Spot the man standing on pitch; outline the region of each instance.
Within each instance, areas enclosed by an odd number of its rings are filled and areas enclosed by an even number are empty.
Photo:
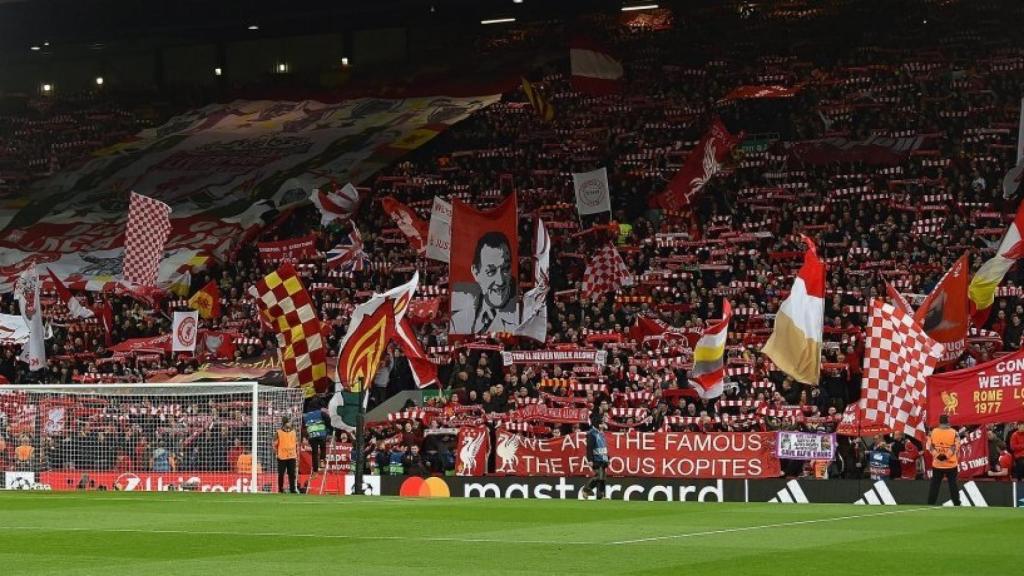
[[[594,492],[599,500],[604,497],[606,480],[606,471],[609,461],[607,444],[603,429],[606,427],[604,423],[604,413],[598,409],[591,417],[590,428],[587,434],[587,457],[594,471],[594,476],[582,490],[582,494],[588,498]]]
[[[290,493],[297,493],[296,484],[297,438],[296,432],[292,426],[288,416],[283,416],[281,426],[276,432],[274,447],[277,456],[278,470],[278,493],[284,493],[284,476],[286,471],[289,479]]]
[[[948,415],[940,415],[939,427],[932,430],[928,439],[927,447],[932,456],[932,476],[930,485],[928,501],[929,505],[936,504],[941,483],[943,477],[947,478],[951,499],[956,507],[960,505],[959,489],[957,485],[958,463],[957,455],[960,447],[960,441],[955,430],[950,427]]]

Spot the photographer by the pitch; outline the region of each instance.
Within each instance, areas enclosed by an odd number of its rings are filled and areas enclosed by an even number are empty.
[[[928,439],[927,448],[932,455],[932,476],[929,490],[928,503],[932,505],[936,504],[941,483],[943,478],[947,478],[951,499],[955,506],[960,506],[959,488],[957,484],[958,466],[958,460],[957,456],[960,446],[960,441],[956,431],[950,427],[948,415],[941,415],[939,427],[932,430]]]

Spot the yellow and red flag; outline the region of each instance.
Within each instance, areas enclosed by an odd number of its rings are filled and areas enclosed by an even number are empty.
[[[249,289],[249,294],[255,299],[261,318],[276,334],[280,349],[286,383],[288,387],[303,389],[308,398],[316,392],[325,392],[330,381],[327,373],[325,345],[321,322],[317,316],[312,300],[302,284],[293,266],[285,262],[276,271],[269,274]]]
[[[216,281],[212,280],[193,295],[188,302],[188,306],[194,310],[198,311],[200,316],[204,319],[209,319],[220,316],[221,310],[221,306],[219,289]]]
[[[388,299],[376,297],[356,308],[347,333],[341,347],[338,364],[338,378],[345,390],[352,393],[359,393],[369,386],[377,371],[379,364],[395,330],[395,316],[392,302]]]

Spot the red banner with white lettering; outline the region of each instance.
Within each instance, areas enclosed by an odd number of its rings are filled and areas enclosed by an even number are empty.
[[[959,477],[965,479],[985,476],[989,466],[988,453],[987,427],[981,426],[967,436],[961,444],[958,454]]]
[[[735,88],[722,98],[721,102],[728,102],[737,100],[756,99],[775,99],[792,98],[800,91],[799,87],[790,87],[779,85],[742,85]]]
[[[647,433],[606,433],[610,460],[608,471],[613,476],[708,478],[767,478],[780,476],[780,464],[775,455],[775,433]],[[495,473],[502,475],[525,476],[585,476],[593,472],[586,458],[586,434],[581,432],[547,440],[529,438],[498,428],[495,451]]]
[[[313,259],[317,256],[316,237],[311,234],[303,237],[273,242],[262,242],[257,244],[260,259],[265,263],[274,263],[286,261],[301,261]]]
[[[456,474],[460,476],[482,476],[486,474],[488,456],[491,450],[489,429],[485,426],[466,426],[459,429],[456,452]]]
[[[1015,422],[1024,420],[1024,349],[1013,354],[966,369],[929,376],[927,380],[928,425],[936,425],[940,416],[944,414],[949,416],[951,425],[955,426]]]
[[[506,416],[509,420],[514,422],[537,421],[566,424],[581,423],[589,421],[590,410],[586,408],[562,407],[552,407],[539,404],[530,404],[508,412]]]

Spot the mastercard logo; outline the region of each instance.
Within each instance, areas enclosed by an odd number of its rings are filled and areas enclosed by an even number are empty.
[[[450,497],[450,490],[446,483],[440,477],[429,477],[425,479],[418,477],[408,477],[402,484],[400,488],[400,496],[407,497],[438,498],[446,498]]]

